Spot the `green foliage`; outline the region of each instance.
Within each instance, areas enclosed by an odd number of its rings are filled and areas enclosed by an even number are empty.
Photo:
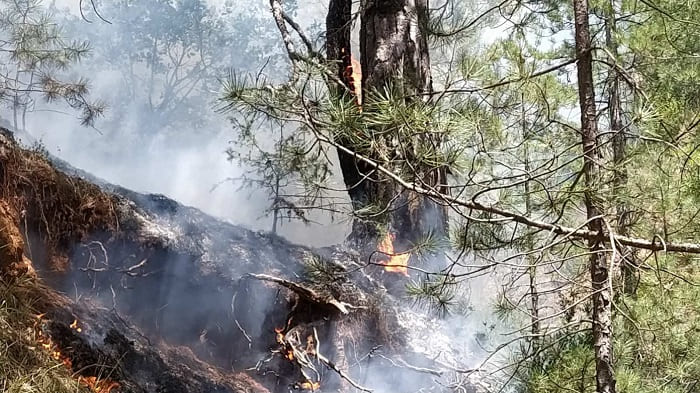
[[[42,95],[46,101],[62,100],[70,107],[80,112],[82,125],[93,125],[97,117],[101,116],[105,109],[102,103],[88,100],[88,82],[84,78],[69,83],[60,79],[59,74],[68,70],[75,65],[88,53],[89,47],[88,42],[69,42],[65,39],[62,29],[56,24],[54,15],[43,7],[41,0],[0,1],[0,29],[3,39],[0,43],[0,53],[2,65],[2,79],[3,90],[0,98],[12,111],[15,129],[25,129],[27,112],[34,110],[37,95]]]
[[[330,71],[323,65],[304,64],[304,79],[295,74],[287,83],[277,83],[261,74],[249,75],[232,74],[225,84],[220,110],[231,114],[239,136],[238,149],[266,153],[254,155],[232,154],[243,164],[252,166],[260,179],[266,178],[261,162],[268,163],[270,154],[277,157],[272,166],[289,180],[296,182],[295,199],[312,208],[336,211],[343,208],[334,202],[341,201],[325,191],[333,174],[333,149],[323,142],[340,141],[347,146],[352,146],[356,153],[373,159],[377,163],[410,181],[420,179],[439,168],[448,167],[457,169],[459,160],[466,148],[459,138],[450,136],[473,128],[474,119],[451,107],[427,103],[421,100],[405,100],[397,89],[388,88],[366,94],[361,109],[349,94],[339,97],[330,94],[324,79]],[[376,221],[387,209],[388,198],[377,197],[351,213],[363,219]],[[266,131],[271,124],[289,131],[283,136],[275,136]],[[276,140],[275,145],[262,148],[259,140]],[[442,144],[426,142],[444,140],[451,142]]]
[[[110,113],[103,128],[107,134],[122,130],[121,139],[127,131],[141,135],[158,134],[170,136],[199,138],[218,130],[220,119],[215,116],[212,109],[221,86],[220,82],[229,67],[251,70],[264,64],[264,55],[272,56],[271,60],[278,59],[279,52],[270,43],[271,25],[263,23],[261,12],[256,12],[253,5],[245,5],[251,12],[241,12],[232,2],[220,2],[215,5],[203,0],[118,0],[95,2],[100,13],[109,23],[100,21],[86,1],[84,15],[95,23],[86,23],[83,18],[68,11],[60,13],[60,22],[74,36],[85,37],[91,44],[93,49],[89,61],[83,63],[82,69],[100,81],[98,88],[110,102]],[[131,124],[124,124],[126,118]]]
[[[314,254],[307,254],[304,261],[305,276],[312,282],[319,285],[329,285],[342,279],[345,278],[346,271],[337,265],[326,260]]]
[[[547,349],[540,357],[544,362],[532,362],[529,378],[525,385],[525,390],[534,393],[547,393],[555,391],[567,391],[581,393],[592,393],[596,392],[594,375],[595,365],[593,354],[590,348],[590,339],[584,335],[567,337],[563,338],[564,342]]]
[[[232,73],[224,85],[224,93],[219,110],[231,114],[231,120],[236,130],[237,143],[227,151],[230,159],[239,163],[248,170],[242,180],[243,185],[265,190],[271,202],[265,214],[273,213],[273,228],[276,228],[278,213],[286,213],[286,218],[308,223],[307,214],[309,210],[321,209],[332,213],[339,209],[334,203],[334,197],[326,191],[327,182],[331,176],[331,163],[327,158],[330,151],[318,143],[306,122],[288,120],[297,115],[294,108],[300,106],[294,84],[274,85],[262,76],[252,77]]]
[[[446,316],[450,311],[452,306],[457,304],[456,296],[457,282],[454,276],[448,275],[435,275],[430,278],[419,281],[412,282],[406,285],[406,292],[418,305],[429,308],[441,316]]]
[[[511,234],[503,223],[499,223],[497,219],[495,223],[490,222],[494,218],[492,214],[484,213],[473,213],[473,219],[469,219],[464,223],[456,226],[451,235],[455,248],[461,250],[485,251],[498,249],[511,243]]]
[[[615,365],[619,392],[667,393],[685,393],[694,391],[700,380],[700,283],[700,272],[695,265],[695,258],[659,257],[654,264],[655,270],[643,273],[641,282],[635,296],[621,296],[615,301],[624,314],[617,314],[614,327],[615,337]],[[563,389],[579,392],[595,392],[594,380],[593,355],[587,339],[581,340],[574,336],[563,339],[555,336],[550,338],[542,345],[556,344],[539,356],[540,362],[529,362],[529,372],[526,392],[548,392]]]

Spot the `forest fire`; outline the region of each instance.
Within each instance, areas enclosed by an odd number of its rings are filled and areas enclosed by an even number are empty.
[[[389,257],[389,260],[385,262],[385,271],[390,272],[399,273],[408,276],[408,264],[411,254],[409,253],[395,253],[394,247],[395,235],[391,233],[387,233],[383,240],[379,243],[377,247],[379,251],[385,254]]]
[[[70,328],[78,332],[78,333],[82,332],[82,327],[81,329],[78,325],[78,321],[76,318],[73,323],[69,325]]]
[[[313,391],[320,389],[320,384],[319,382],[315,382],[307,381],[300,384],[300,389],[304,390],[308,390]]]
[[[312,335],[307,336],[305,348],[300,340],[298,332],[291,333],[292,337],[288,340],[283,328],[275,328],[276,338],[277,343],[281,345],[282,349],[274,351],[281,354],[288,360],[298,365],[302,373],[304,382],[297,382],[293,385],[299,390],[314,391],[319,390],[321,386],[319,381],[313,381],[307,373],[303,371],[306,368],[314,369],[313,363],[313,359],[318,360],[319,356],[317,349],[317,342]]]
[[[111,393],[113,389],[118,389],[120,385],[116,382],[105,379],[99,379],[96,377],[93,376],[89,377],[78,377],[78,382],[83,385],[86,386],[96,393]]]
[[[345,65],[343,76],[345,82],[353,94],[361,111],[362,108],[362,74],[360,62],[356,59],[343,48],[342,51],[344,58],[343,62]]]
[[[282,328],[275,328],[276,337],[276,341],[283,346],[284,351],[284,355],[287,360],[292,361],[295,359],[293,350],[285,341],[283,330]]]
[[[38,326],[43,322],[45,314],[36,315],[37,319],[36,327],[37,337],[37,341],[46,352],[54,359],[61,362],[71,373],[73,365],[71,359],[60,351],[60,350],[50,337],[45,334]],[[115,389],[121,387],[119,383],[107,379],[103,379],[93,376],[86,377],[82,376],[77,376],[78,383],[89,388],[92,391],[96,393],[110,393]],[[82,328],[78,326],[78,320],[76,319],[68,326],[76,332],[82,332]]]
[[[361,66],[360,62],[356,60],[353,56],[350,57],[351,63],[350,69],[351,73],[351,78],[353,90],[358,104],[361,109],[362,103],[362,75]]]

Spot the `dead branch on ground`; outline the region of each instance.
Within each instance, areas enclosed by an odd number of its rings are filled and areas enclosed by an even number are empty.
[[[258,280],[271,282],[287,288],[302,298],[313,303],[321,304],[333,307],[343,314],[349,314],[350,310],[355,309],[364,309],[360,306],[355,306],[345,302],[342,302],[329,295],[320,294],[316,291],[304,285],[285,279],[265,274],[258,274],[250,273],[242,277],[245,278],[252,278]]]

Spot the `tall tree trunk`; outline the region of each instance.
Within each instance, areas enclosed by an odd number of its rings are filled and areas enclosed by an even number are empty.
[[[352,69],[351,26],[352,21],[351,10],[352,0],[330,0],[329,9],[326,20],[326,55],[329,62],[333,63],[336,70],[336,77],[346,85],[340,86],[331,86],[339,100],[350,91],[354,90],[353,81],[349,80],[347,71]],[[365,204],[369,194],[366,174],[372,173],[372,168],[362,161],[357,161],[354,156],[338,149],[339,163],[354,211],[359,211]],[[349,240],[359,246],[367,240],[367,236],[358,236],[357,229],[362,226],[356,219],[353,225],[353,233]],[[342,138],[337,142],[353,151],[356,150],[349,139]]]
[[[628,236],[631,223],[630,208],[620,196],[626,188],[628,176],[625,162],[627,153],[627,139],[624,133],[624,128],[622,111],[620,78],[617,70],[610,69],[608,80],[608,111],[612,141],[614,172],[613,177],[614,197],[619,198],[615,203],[616,221],[616,230],[619,235]],[[637,282],[637,271],[635,255],[633,249],[626,248],[621,251],[621,259],[620,264],[621,268],[624,293],[631,295],[636,292]],[[609,52],[617,58],[619,51],[617,42],[615,38],[616,22],[615,0],[609,0],[610,9],[605,22],[605,32],[606,46]]]
[[[532,337],[530,341],[531,345],[531,353],[537,357],[540,347],[541,322],[539,315],[539,293],[537,287],[537,259],[532,253],[535,247],[535,240],[534,235],[528,235],[526,241],[526,251],[528,251],[526,259],[529,281],[530,308],[531,328]],[[525,107],[525,95],[521,92],[521,129],[523,141],[525,162],[524,167],[525,172],[530,174],[529,144],[529,140]],[[532,214],[532,200],[530,182],[526,181],[524,184],[524,191],[526,215],[529,216]],[[525,65],[521,63],[521,70]]]
[[[361,5],[360,47],[362,70],[362,91],[380,89],[389,84],[398,85],[406,95],[421,96],[432,91],[429,54],[426,36],[428,16],[428,0],[364,0]],[[387,222],[397,235],[397,252],[430,233],[439,237],[446,236],[447,212],[445,208],[419,195],[398,189],[392,182],[381,178],[371,167],[347,154],[339,152],[340,165],[354,210],[359,211],[369,205],[377,205],[388,213],[367,220],[359,217],[353,222],[353,230],[348,240],[361,248],[366,247],[378,238],[379,232],[375,221]],[[347,84],[347,70],[350,65],[351,0],[331,0],[326,21],[327,35],[326,51],[328,60],[336,63],[338,77]],[[439,168],[420,174],[420,180],[430,186],[443,187],[441,191],[445,191],[446,168]],[[431,143],[439,147],[441,140],[426,140],[406,141],[397,141],[405,145],[403,151],[410,151],[412,143]],[[358,151],[348,140],[339,140],[341,144],[354,151]],[[353,86],[339,86],[339,95]]]
[[[369,92],[391,85],[399,90],[407,97],[426,97],[432,90],[430,58],[427,42],[428,0],[364,0],[361,7],[360,47],[362,70],[362,91]],[[376,176],[372,176],[362,182],[355,196],[356,205],[374,204],[388,212],[381,218],[396,235],[397,252],[402,250],[430,234],[440,238],[446,236],[447,212],[445,208],[427,198],[397,187],[391,182]],[[444,192],[446,168],[433,169],[417,167],[413,180],[433,187],[443,187]],[[432,136],[422,136],[410,141],[397,138],[386,142],[390,150],[407,152],[409,156],[417,144],[439,146],[441,141]],[[351,237],[365,241],[377,235],[375,224],[356,220]],[[414,163],[413,157],[396,157]],[[402,144],[401,148],[391,144]]]
[[[363,75],[362,87],[364,91],[383,87],[391,82],[396,83],[401,82],[404,92],[408,94],[428,93],[432,91],[432,83],[430,67],[430,58],[427,44],[428,0],[363,0],[360,40]]]
[[[328,61],[336,63],[336,74],[339,80],[348,82],[345,78],[345,74],[347,67],[351,66],[350,58],[351,52],[351,0],[330,0],[328,13],[326,19],[326,54]],[[344,86],[350,89],[351,86]]]
[[[608,259],[604,245],[604,224],[602,216],[604,211],[602,204],[596,197],[596,191],[600,186],[602,171],[600,164],[603,157],[597,138],[598,132],[592,64],[593,60],[589,27],[589,14],[587,0],[573,0],[574,14],[578,85],[581,115],[581,130],[583,151],[585,188],[584,196],[588,220],[588,229],[600,233],[601,238],[589,240],[590,260],[590,270],[592,286],[593,319],[593,342],[595,353],[597,393],[612,393],[616,392],[613,366],[612,327],[612,292]]]

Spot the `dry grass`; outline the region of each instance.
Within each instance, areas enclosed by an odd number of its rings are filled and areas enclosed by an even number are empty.
[[[89,234],[101,231],[114,232],[118,227],[118,221],[115,209],[116,200],[114,196],[104,192],[97,186],[77,177],[68,176],[56,170],[40,149],[28,150],[22,149],[9,139],[0,135],[0,199],[4,200],[13,212],[18,213],[18,220],[24,234],[28,233],[38,235],[41,239],[49,262],[60,261],[75,243],[85,239]]]
[[[76,380],[71,377],[70,372],[60,361],[54,359],[49,352],[42,348],[39,341],[36,327],[38,310],[43,309],[44,295],[44,290],[32,277],[24,276],[7,281],[0,278],[0,392],[15,393],[66,393],[89,392],[86,388],[80,386]]]

